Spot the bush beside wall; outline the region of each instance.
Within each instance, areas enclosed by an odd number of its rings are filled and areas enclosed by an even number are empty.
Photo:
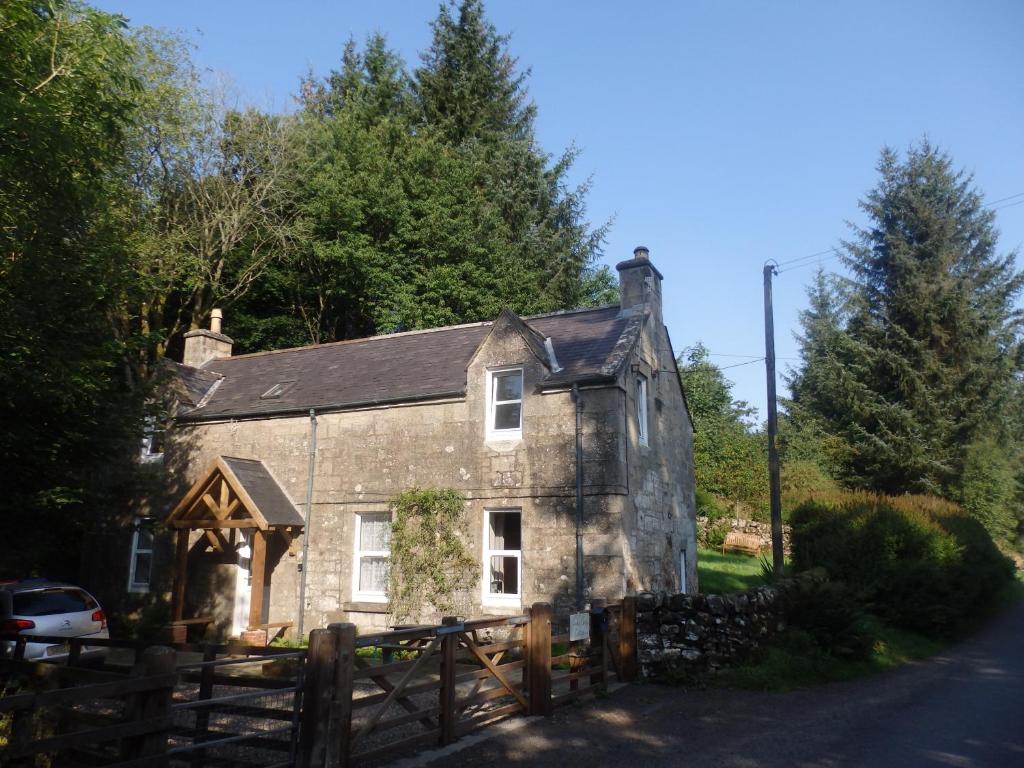
[[[982,525],[951,503],[929,496],[880,497],[867,494],[850,494],[838,501],[804,503],[791,516],[794,567],[797,571],[818,567],[826,569],[831,580],[844,583],[860,603],[891,625],[924,633],[950,632],[990,602],[992,597],[1013,577],[1013,565],[999,551]]]

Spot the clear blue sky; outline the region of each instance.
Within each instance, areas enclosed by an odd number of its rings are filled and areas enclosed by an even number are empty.
[[[761,266],[767,258],[783,261],[828,249],[848,234],[845,221],[864,222],[856,201],[876,183],[875,164],[883,144],[902,149],[926,135],[972,173],[990,201],[1024,192],[1024,3],[1017,0],[790,2],[672,2],[490,0],[487,13],[501,32],[512,34],[510,50],[531,73],[528,89],[539,110],[539,139],[550,153],[575,142],[583,152],[574,169],[578,181],[593,176],[588,215],[596,223],[615,217],[605,252],[608,265],[629,257],[635,244],[646,244],[664,277],[666,320],[678,352],[701,339],[714,354],[762,356],[764,347]],[[268,109],[289,109],[301,75],[310,70],[321,75],[337,65],[344,42],[379,30],[412,67],[430,40],[429,21],[437,15],[437,3],[394,0],[293,3],[219,0],[159,2],[103,0],[97,6],[124,14],[134,23],[181,30],[195,39],[200,66],[233,79],[244,99]],[[775,287],[777,346],[781,371],[797,353],[793,336],[813,267],[781,273]],[[737,395],[764,411],[765,366],[756,363],[726,370]],[[997,211],[1002,251],[1021,247],[1024,240],[1023,203]],[[723,367],[743,362],[743,357],[714,357]]]

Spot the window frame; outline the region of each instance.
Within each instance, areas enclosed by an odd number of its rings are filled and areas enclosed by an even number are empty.
[[[155,416],[151,415],[144,418],[143,427],[143,434],[140,441],[139,460],[144,463],[163,462],[164,450],[155,451],[154,446],[158,444],[158,435],[165,436],[166,430],[165,425]]]
[[[383,592],[376,592],[364,591],[360,589],[361,562],[363,558],[377,558],[381,557],[390,560],[390,534],[388,542],[389,546],[386,550],[361,550],[361,534],[364,516],[374,516],[385,518],[389,524],[392,522],[391,513],[385,509],[377,511],[364,511],[355,513],[353,547],[352,588],[352,597],[355,602],[387,603],[389,599],[386,582]]]
[[[636,374],[636,417],[638,433],[638,441],[641,446],[649,446],[649,422],[648,399],[648,384],[646,376],[642,374]]]
[[[520,506],[513,508],[488,508],[484,510],[482,534],[481,587],[481,600],[483,605],[505,607],[521,605],[523,594],[523,510]],[[520,548],[516,550],[501,550],[491,549],[489,545],[491,514],[518,514],[520,522]],[[513,594],[495,594],[490,591],[490,579],[491,558],[496,556],[505,557],[515,557],[517,561],[517,592]]]
[[[140,536],[146,523],[144,518],[135,518],[133,525],[132,539],[131,543],[127,592],[137,594],[145,594],[150,591],[153,568],[153,532],[150,530],[150,544],[148,548],[140,547]],[[150,579],[145,582],[136,582],[138,556],[148,554],[150,558]]]
[[[509,366],[487,370],[487,399],[486,434],[488,439],[499,440],[521,439],[524,418],[525,390],[525,378],[523,366]],[[496,391],[498,375],[518,372],[520,380],[520,397],[516,400],[497,400]],[[496,428],[497,406],[519,402],[519,426],[515,428]]]

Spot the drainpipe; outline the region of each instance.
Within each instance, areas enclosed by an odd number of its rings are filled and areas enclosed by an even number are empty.
[[[300,573],[299,605],[298,610],[297,635],[300,642],[303,636],[304,622],[305,597],[308,569],[309,546],[311,535],[313,486],[317,445],[317,422],[315,409],[309,409],[310,427],[309,458],[304,528],[302,561],[299,565]]]
[[[573,383],[572,392],[575,405],[575,437],[576,481],[576,508],[575,512],[576,546],[576,611],[582,611],[584,606],[584,578],[582,524],[583,526],[583,461],[582,428],[583,405],[579,391],[578,384]]]

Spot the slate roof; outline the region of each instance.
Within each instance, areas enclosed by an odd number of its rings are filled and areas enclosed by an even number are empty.
[[[234,474],[251,498],[259,511],[270,526],[302,526],[304,522],[303,518],[263,463],[258,460],[224,456],[221,458]]]
[[[216,374],[221,381],[200,406],[178,417],[189,420],[254,417],[316,409],[320,410],[464,395],[466,386],[466,367],[495,322],[485,322],[238,356],[209,362],[201,369],[203,374]],[[525,322],[541,339],[550,337],[560,371],[550,373],[541,386],[564,386],[575,382],[608,379],[615,375],[620,359],[612,353],[630,340],[622,338],[638,332],[638,322],[621,316],[618,304],[595,309],[566,312],[524,318]],[[278,397],[263,397],[276,383],[285,385]],[[536,339],[526,339],[535,348]]]

